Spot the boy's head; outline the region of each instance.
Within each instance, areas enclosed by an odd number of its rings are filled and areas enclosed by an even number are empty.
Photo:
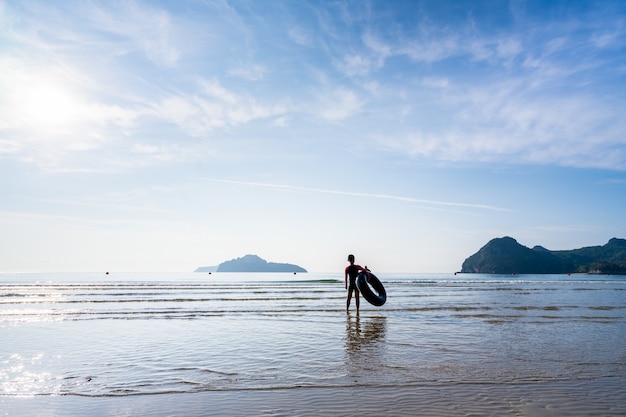
[[[354,263],[355,259],[354,255],[350,254],[349,256],[348,254],[348,262],[353,263]]]

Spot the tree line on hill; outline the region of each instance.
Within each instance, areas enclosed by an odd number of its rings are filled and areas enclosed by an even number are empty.
[[[223,262],[216,266],[207,266],[198,268],[193,272],[287,272],[296,273],[301,272],[305,273],[307,270],[297,265],[288,263],[283,263],[269,262],[256,255],[247,254],[248,255]]]
[[[585,247],[577,249],[552,251],[540,246],[536,246],[531,249],[518,243],[514,238],[506,237],[492,239],[476,253],[467,258],[462,265],[461,273],[485,273],[508,274],[514,273],[525,274],[551,274],[574,273],[605,274],[622,275],[626,274],[626,239],[611,238],[606,245]]]

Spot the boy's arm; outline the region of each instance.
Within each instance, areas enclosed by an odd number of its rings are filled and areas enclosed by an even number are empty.
[[[366,266],[362,268],[360,268],[362,272],[364,272],[366,275],[368,279],[368,283],[369,282],[370,274],[371,276],[369,268]]]
[[[364,272],[369,275],[370,270],[366,267],[368,266],[363,267],[359,265],[355,265],[360,272]]]

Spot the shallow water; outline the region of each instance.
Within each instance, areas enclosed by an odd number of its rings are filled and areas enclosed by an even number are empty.
[[[341,274],[115,274],[0,274],[0,397],[67,395],[96,397],[248,390],[277,390],[297,387],[318,388],[356,388],[423,387],[456,384],[538,384],[626,377],[626,277],[536,275],[517,276],[410,274],[377,274],[387,290],[388,300],[383,307],[373,307],[361,299],[361,313],[345,312],[345,294]]]

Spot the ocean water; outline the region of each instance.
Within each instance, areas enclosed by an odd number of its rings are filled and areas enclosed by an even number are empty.
[[[429,387],[454,384],[539,384],[556,381],[567,382],[626,377],[626,276],[542,275],[500,276],[468,274],[376,274],[386,288],[388,299],[383,307],[374,307],[361,298],[361,312],[346,312],[342,272],[335,274],[232,274],[222,273],[0,274],[0,397],[68,396],[108,397],[246,390],[280,390],[301,387],[330,388],[355,387],[387,389],[391,387]]]

